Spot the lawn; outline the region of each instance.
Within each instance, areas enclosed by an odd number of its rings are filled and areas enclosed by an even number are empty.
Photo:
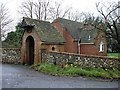
[[[112,58],[120,58],[120,53],[109,53],[106,55]]]
[[[53,75],[64,76],[79,76],[94,77],[94,78],[97,77],[106,78],[113,79],[113,78],[115,79],[118,78],[116,79],[120,78],[120,71],[119,70],[114,68],[114,69],[109,70],[109,69],[96,68],[88,67],[90,68],[85,67],[75,66],[70,66],[62,68],[62,67],[52,64],[39,64],[41,65],[37,65],[33,67],[38,71]]]

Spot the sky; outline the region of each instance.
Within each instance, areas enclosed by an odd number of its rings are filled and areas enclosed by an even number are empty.
[[[97,16],[99,14],[96,9],[95,3],[100,2],[108,3],[109,2],[118,2],[118,0],[63,0],[64,4],[63,2],[64,6],[68,7],[66,6],[71,6],[74,10],[78,10],[80,12],[86,12],[95,13],[93,14]],[[18,15],[18,10],[21,2],[26,1],[24,0],[0,0],[0,3],[5,3],[7,8],[8,8],[11,16],[14,20],[14,24],[16,24],[19,20],[21,17],[19,13]]]

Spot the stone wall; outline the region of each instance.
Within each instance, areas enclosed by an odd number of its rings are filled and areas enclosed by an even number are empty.
[[[50,52],[42,52],[42,62],[52,63],[61,65],[63,66],[67,64],[79,65],[85,67],[100,67],[105,69],[106,68],[120,68],[117,66],[120,66],[120,59],[116,58],[110,58],[103,56],[94,56],[80,55],[76,54],[64,53]]]
[[[57,64],[63,66],[65,66],[67,64],[79,65],[85,67],[94,67],[109,68],[119,68],[120,70],[119,65],[120,67],[120,59],[116,58],[110,58],[103,56],[95,56],[81,55],[69,53],[64,53],[52,52],[48,52],[42,51],[41,55],[42,57],[42,63],[46,62],[47,63],[52,63]],[[20,49],[18,48],[3,48],[2,51],[2,63],[7,63],[16,64],[20,63]]]
[[[16,64],[20,63],[20,49],[18,48],[3,48],[2,51],[2,63],[5,63]]]

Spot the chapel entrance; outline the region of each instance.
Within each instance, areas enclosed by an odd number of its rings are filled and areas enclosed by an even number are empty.
[[[35,64],[34,63],[34,38],[32,36],[28,36],[26,40],[26,64],[31,65]]]

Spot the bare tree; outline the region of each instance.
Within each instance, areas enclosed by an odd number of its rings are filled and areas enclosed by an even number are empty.
[[[43,6],[44,14],[44,20],[46,21],[49,14],[49,7],[50,3],[49,0],[47,2],[43,2]]]
[[[105,23],[108,28],[106,31],[106,33],[108,37],[109,38],[113,38],[117,43],[119,47],[120,45],[120,29],[119,26],[120,28],[120,23],[117,21],[120,21],[120,17],[118,13],[118,9],[120,9],[120,5],[119,7],[118,3],[112,3],[108,6],[104,5],[104,4],[99,2],[99,3],[96,4],[97,11],[103,16]],[[120,47],[117,48],[120,50]]]
[[[72,9],[70,12],[69,10],[68,17],[69,20],[77,21],[81,21],[81,17],[83,16],[79,11],[75,11],[75,13]]]
[[[34,8],[33,0],[28,0],[30,1],[26,1],[22,2],[21,7],[20,5],[20,10],[18,12],[22,14],[27,17],[32,18],[33,18],[33,14]]]
[[[26,9],[28,9],[28,11],[23,9],[25,14],[27,17],[32,16],[29,18],[37,18],[37,19],[46,21],[49,14],[50,2],[49,0],[47,1],[43,0],[39,0],[35,2],[32,1],[31,3],[31,1],[25,2],[22,4],[22,7]],[[26,4],[27,2],[27,6]],[[25,6],[24,7],[24,5],[25,5]],[[30,7],[32,8],[29,8]]]
[[[20,13],[25,16],[31,18],[35,18],[37,19],[46,21],[47,20],[53,20],[59,17],[64,18],[62,17],[67,17],[68,14],[71,9],[71,7],[69,7],[65,9],[64,9],[62,4],[64,3],[61,1],[57,2],[59,1],[55,2],[53,2],[49,0],[36,0],[38,1],[28,0],[30,1],[25,1],[21,4],[20,8],[22,9],[18,11],[20,12]]]
[[[42,1],[40,0],[37,1],[39,2],[34,3],[35,9],[34,8],[34,13],[37,19],[42,20],[43,16],[44,12],[43,14],[43,10],[42,6],[43,8]]]
[[[99,19],[101,18],[97,17],[95,17],[93,13],[85,12],[74,11],[76,12],[72,11],[70,11],[68,17],[68,19],[75,21],[81,22],[89,24],[94,24],[96,20],[97,20],[98,22],[99,20],[96,19],[100,18]]]
[[[5,5],[2,3],[0,3],[0,33],[1,35],[0,36],[3,38],[5,38],[5,34],[8,30],[9,32],[9,26],[12,22],[13,21],[10,17],[9,12]]]
[[[63,1],[58,1],[60,2],[54,2],[54,6],[50,9],[51,17],[53,20],[59,17],[64,18],[68,16],[70,11],[72,8],[73,7],[69,7],[65,8],[67,9],[63,8]]]

